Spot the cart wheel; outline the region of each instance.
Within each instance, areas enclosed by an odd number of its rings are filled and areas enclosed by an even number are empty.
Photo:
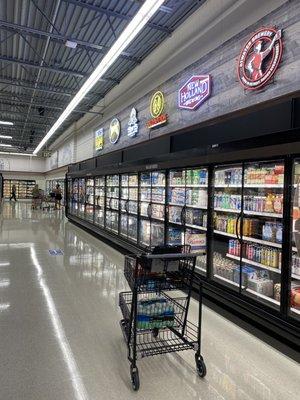
[[[131,379],[132,387],[134,391],[138,391],[140,386],[139,375],[138,369],[137,367],[133,368],[133,367],[131,364],[130,371],[131,375]]]
[[[154,338],[157,338],[159,333],[159,329],[158,328],[154,328],[152,331],[152,334]]]
[[[198,374],[201,378],[203,378],[205,377],[207,372],[205,363],[202,356],[196,354],[195,356],[196,366]]]

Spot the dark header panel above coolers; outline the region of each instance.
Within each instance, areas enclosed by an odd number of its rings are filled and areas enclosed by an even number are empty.
[[[204,127],[192,132],[174,135],[171,140],[171,152],[176,152],[209,145],[214,145],[242,140],[278,132],[286,131],[292,128],[292,99],[283,103],[277,104],[262,110],[254,111],[246,115],[242,115],[237,118],[227,120],[220,123]]]
[[[87,172],[101,174],[112,167],[116,168],[134,164],[138,165],[155,163],[159,160],[168,160],[180,157],[192,157],[194,152],[198,156],[212,156],[217,153],[254,148],[277,144],[290,143],[297,141],[297,135],[293,134],[296,128],[300,126],[300,99],[296,98],[281,102],[268,107],[230,118],[217,123],[187,131],[153,139],[135,146],[96,157],[70,166],[69,171],[70,175],[80,171],[83,175]],[[207,162],[214,162],[214,160],[207,160]]]

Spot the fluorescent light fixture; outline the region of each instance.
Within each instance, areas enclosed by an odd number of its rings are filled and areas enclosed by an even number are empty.
[[[0,143],[0,147],[13,147],[11,146],[13,145],[9,144]]]
[[[0,151],[0,154],[12,155],[21,156],[28,156],[32,157],[33,156],[37,156],[36,154],[22,153],[14,152],[10,152]]]
[[[12,126],[15,124],[13,122],[5,121],[1,121],[0,119],[0,125],[8,125]]]
[[[0,139],[12,139],[12,136],[4,135],[0,135]]]
[[[35,149],[33,154],[37,154],[54,134],[57,130],[80,102],[106,72],[119,56],[136,37],[146,24],[165,1],[166,0],[146,0],[140,8],[136,15],[132,19],[93,72],[86,81],[51,128]]]

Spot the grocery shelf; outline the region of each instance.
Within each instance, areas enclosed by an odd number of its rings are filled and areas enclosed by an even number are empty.
[[[297,314],[300,315],[300,309],[297,309],[293,307],[291,307],[291,310],[292,312]]]
[[[169,184],[169,187],[172,187],[187,188],[191,187],[196,188],[206,188],[209,186],[202,184],[185,184],[187,185],[181,184]]]
[[[226,282],[233,285],[234,286],[239,287],[239,284],[231,280],[221,276],[217,274],[214,274],[214,277],[224,281],[225,282]]]
[[[205,227],[192,224],[185,224],[186,227],[198,229],[206,231],[208,229]]]
[[[206,269],[197,265],[195,267],[196,271],[197,269],[201,271],[201,272],[205,272],[206,273],[207,272]]]
[[[263,240],[246,236],[242,236],[242,240],[247,242],[251,242],[260,244],[268,246],[277,248],[281,248],[282,246],[281,244],[273,242]],[[237,235],[235,234],[225,232],[217,230],[214,230],[214,233],[221,235],[230,237],[235,238],[237,239]]]
[[[221,235],[230,237],[238,239],[236,238],[238,237],[234,234],[229,233],[217,230],[214,230],[214,233]]]
[[[158,204],[165,205],[165,202],[161,201],[157,201],[151,200],[151,203],[154,204]]]
[[[297,252],[298,252],[298,251],[297,247],[293,246],[292,249],[292,251]]]
[[[281,184],[244,184],[244,188],[279,188],[283,189],[283,183]]]
[[[189,208],[204,209],[206,210],[207,209],[207,205],[205,206],[201,206],[195,205],[185,204],[185,206]]]
[[[217,207],[219,208],[214,208],[214,211],[226,212],[231,213],[237,213],[237,214],[241,213],[241,210],[232,209],[222,208],[221,208]]]
[[[260,212],[244,210],[243,213],[246,215],[250,215],[263,216],[277,218],[283,218],[282,214],[273,213],[265,212]]]
[[[216,188],[242,188],[242,184],[227,184],[223,183],[225,184],[219,184],[213,186]]]
[[[244,236],[242,238],[243,240],[249,242],[247,241],[252,242],[264,245],[277,248],[282,248],[282,245],[279,243],[267,241],[255,238]]]
[[[277,268],[267,266],[263,264],[251,260],[245,259],[247,258],[242,258],[241,261],[244,263],[252,265],[260,268],[269,270],[275,273],[281,274],[281,270]],[[228,253],[227,252],[226,257],[236,260],[240,261],[240,258],[239,256],[232,255]]]
[[[292,278],[300,280],[300,275],[293,273],[291,274]]]
[[[259,297],[263,299],[273,303],[277,305],[280,305],[280,302],[270,297],[269,297],[257,292],[254,290],[247,288],[246,287],[246,291]]]
[[[173,206],[184,207],[185,205],[186,204],[182,204],[170,202],[168,204],[169,206]]]

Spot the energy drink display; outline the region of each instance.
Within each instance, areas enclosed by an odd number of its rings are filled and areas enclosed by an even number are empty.
[[[119,197],[120,193],[119,180],[119,175],[107,175],[106,178],[106,203],[105,226],[107,230],[114,232],[112,233],[119,234]]]
[[[226,284],[238,290],[241,283],[244,287],[243,293],[275,308],[279,308],[278,291],[274,291],[274,287],[279,284],[281,279],[282,249],[283,188],[284,164],[280,161],[249,163],[237,165],[216,167],[214,173],[214,240],[213,244],[214,254],[218,255],[214,262],[214,273],[215,279],[226,280]]]
[[[100,227],[104,227],[105,218],[105,177],[96,177],[95,180],[95,212],[94,223]]]
[[[120,218],[120,235],[121,235],[131,241],[137,242],[138,222],[138,174],[121,174],[121,179],[120,210],[121,211]]]
[[[140,216],[139,242],[140,246],[148,248],[153,248],[154,246],[163,245],[165,238],[165,209],[166,177],[166,171],[153,171],[151,172],[145,172],[140,174],[139,185],[139,210]]]
[[[208,182],[208,172],[206,168],[198,168],[170,170],[168,175],[167,186],[167,243],[172,245],[179,244],[187,244],[191,246],[192,251],[206,251],[206,245],[207,214],[208,196],[207,192]],[[205,271],[206,265],[202,259],[201,267],[201,271]]]

